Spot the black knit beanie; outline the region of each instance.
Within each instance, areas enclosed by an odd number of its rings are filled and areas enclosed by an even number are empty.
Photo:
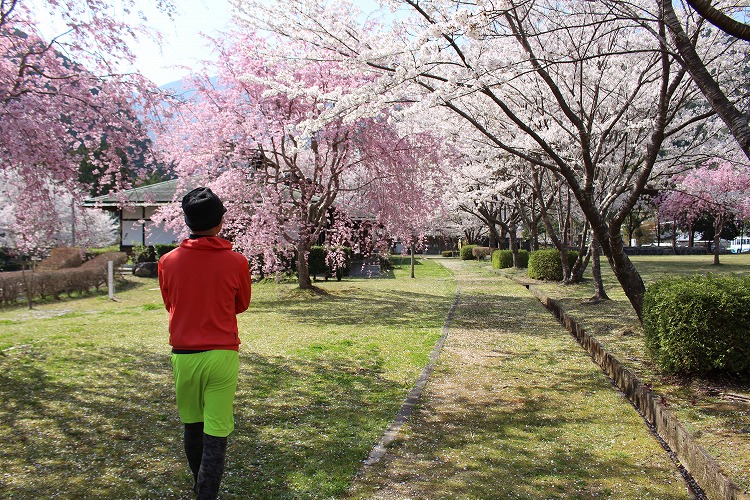
[[[226,210],[222,202],[216,194],[208,187],[198,187],[185,195],[182,200],[182,206],[185,222],[192,231],[204,231],[210,229],[219,225]]]

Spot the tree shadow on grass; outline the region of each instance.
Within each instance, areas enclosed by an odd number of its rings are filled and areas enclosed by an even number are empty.
[[[282,298],[276,301],[258,302],[253,305],[253,310],[260,313],[279,312],[305,324],[319,326],[345,326],[354,324],[398,328],[411,324],[442,326],[454,297],[415,292],[383,290],[372,290],[352,289],[343,294],[329,294],[320,300],[310,300],[302,301],[291,298]]]
[[[558,382],[544,391],[547,395],[533,388],[500,395],[494,401],[478,401],[470,397],[456,399],[456,408],[440,414],[433,413],[428,406],[421,406],[415,414],[406,437],[394,442],[385,460],[365,473],[354,485],[349,498],[600,498],[604,497],[690,499],[676,470],[670,470],[669,461],[665,460],[666,470],[659,470],[659,477],[675,484],[667,484],[645,474],[653,471],[653,464],[645,462],[627,446],[628,437],[622,433],[622,424],[617,415],[605,412],[580,416],[560,411],[561,398],[592,391],[585,372],[561,373]],[[611,429],[603,437],[601,429]]]
[[[362,473],[349,493],[351,498],[584,498],[617,497],[690,498],[681,477],[635,413],[556,321],[533,297],[497,290],[485,293],[466,286],[448,336],[447,350],[431,379],[429,386],[403,437],[393,443],[385,461]]]
[[[0,358],[0,438],[4,444],[0,451],[3,473],[0,477],[0,498],[190,498],[192,482],[182,451],[182,427],[177,416],[168,355],[149,352],[129,352],[103,347],[59,353],[38,346]],[[379,356],[375,351],[367,361],[349,359],[345,353],[302,359],[242,354],[240,382],[235,405],[236,430],[229,440],[227,467],[220,497],[245,499],[326,498],[344,493],[356,469],[400,404],[406,389],[382,377]]]
[[[308,359],[265,357],[254,354],[247,355],[240,378],[247,381],[245,386],[241,386],[237,396],[238,433],[235,460],[242,460],[242,467],[236,469],[239,475],[227,482],[228,490],[236,492],[226,498],[326,498],[339,497],[348,490],[352,476],[398,408],[406,390],[381,376],[381,360],[376,352],[365,364],[360,360],[355,361],[343,356],[330,356]]]

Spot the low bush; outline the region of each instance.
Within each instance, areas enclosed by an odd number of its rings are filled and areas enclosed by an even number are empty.
[[[16,305],[20,298],[31,296],[32,300],[37,299],[58,298],[63,294],[70,296],[75,293],[87,293],[93,288],[98,289],[107,282],[108,261],[113,261],[116,268],[127,262],[127,254],[119,252],[101,254],[84,263],[80,267],[55,270],[42,270],[4,273],[0,274],[0,302],[4,305]]]
[[[527,268],[529,263],[530,253],[528,250],[523,249],[519,249],[518,254],[519,268]],[[577,258],[577,252],[575,252],[576,256]],[[573,262],[576,261],[574,257]]]
[[[141,244],[138,244],[132,247],[132,259],[134,264],[149,262],[156,262],[156,255],[155,250],[153,246],[145,246]]]
[[[492,255],[492,266],[496,269],[501,269],[513,267],[513,255],[511,250],[495,250]],[[522,249],[518,251],[518,260],[519,268],[524,268],[528,267],[529,257],[529,252]]]
[[[483,260],[486,258],[491,256],[492,250],[490,247],[485,247],[477,246],[472,249],[472,254],[476,260]]]
[[[492,267],[496,269],[500,269],[509,268],[513,266],[512,250],[495,250],[492,254]]]
[[[445,251],[441,251],[441,256],[444,257],[453,257],[455,256],[455,252],[452,250],[443,250]]]
[[[643,305],[643,324],[646,346],[654,362],[659,368],[668,373],[689,375],[694,374],[725,373],[745,376],[750,375],[750,278],[730,276],[695,276],[662,280],[652,284],[647,288]]]
[[[173,250],[179,246],[178,244],[155,244],[154,249],[155,257],[157,261],[164,255],[168,253]]]
[[[77,247],[58,247],[52,249],[49,256],[41,261],[37,267],[38,270],[43,271],[55,270],[69,268],[74,268],[80,266],[83,262],[81,249]]]
[[[460,250],[460,256],[461,260],[474,260],[477,258],[473,254],[473,249],[478,245],[467,244],[462,246]]]
[[[562,265],[560,258],[560,253],[555,249],[546,249],[530,252],[528,260],[528,274],[529,278],[550,281],[563,281]],[[567,251],[569,267],[573,266],[578,256],[578,252],[574,251]]]

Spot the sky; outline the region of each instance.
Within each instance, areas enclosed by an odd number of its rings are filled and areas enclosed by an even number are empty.
[[[142,12],[148,20],[142,23],[162,33],[162,45],[144,38],[131,46],[137,58],[136,69],[160,86],[177,81],[189,74],[189,68],[195,68],[201,61],[213,59],[211,47],[201,34],[214,35],[228,27],[232,20],[231,8],[228,0],[172,0],[178,10],[172,19],[157,10],[154,0],[135,0],[134,13],[125,17],[118,1],[111,1],[110,6],[113,10],[112,15],[119,20],[134,24],[142,22],[135,12]],[[46,14],[48,0],[26,0],[34,12],[43,35],[47,38],[51,38],[65,31],[65,26]],[[354,0],[353,3],[359,7],[363,13],[370,13],[378,9],[377,0]]]
[[[159,86],[181,79],[189,72],[177,66],[195,67],[200,61],[212,58],[212,53],[201,33],[212,35],[227,27],[231,21],[231,10],[227,0],[180,0],[175,2],[178,12],[172,21],[152,7],[152,2],[148,0],[138,0],[138,4],[144,11],[148,20],[147,25],[153,26],[162,33],[163,39],[161,48],[153,42],[145,40],[134,47],[137,57],[137,69]]]
[[[138,58],[137,68],[159,86],[176,81],[187,75],[187,71],[174,67],[181,65],[193,67],[199,62],[211,58],[211,51],[201,33],[212,35],[227,27],[231,22],[231,8],[228,0],[175,0],[178,12],[173,21],[153,8],[153,0],[135,0],[138,7],[143,9],[148,19],[148,25],[154,26],[162,33],[163,39],[161,50],[154,43],[144,43],[135,48]],[[377,0],[354,0],[353,3],[359,7],[364,15],[378,9]]]
[[[133,24],[141,23],[160,32],[163,38],[161,46],[152,40],[143,37],[131,46],[137,58],[136,69],[149,78],[159,86],[176,81],[187,75],[189,71],[178,66],[195,67],[199,61],[211,59],[211,50],[201,34],[213,35],[227,27],[231,21],[231,10],[228,0],[173,0],[178,13],[172,19],[157,10],[154,0],[135,0],[135,8],[130,16],[125,15],[117,1],[110,2],[111,14],[115,19]],[[35,16],[40,30],[47,40],[57,36],[67,30],[58,18],[49,16],[47,6],[48,0],[26,0]],[[148,21],[143,22],[136,13],[141,11]]]

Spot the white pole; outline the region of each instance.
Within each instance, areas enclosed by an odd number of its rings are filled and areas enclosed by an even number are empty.
[[[114,300],[114,274],[113,261],[108,261],[108,284],[109,296],[109,300]]]

